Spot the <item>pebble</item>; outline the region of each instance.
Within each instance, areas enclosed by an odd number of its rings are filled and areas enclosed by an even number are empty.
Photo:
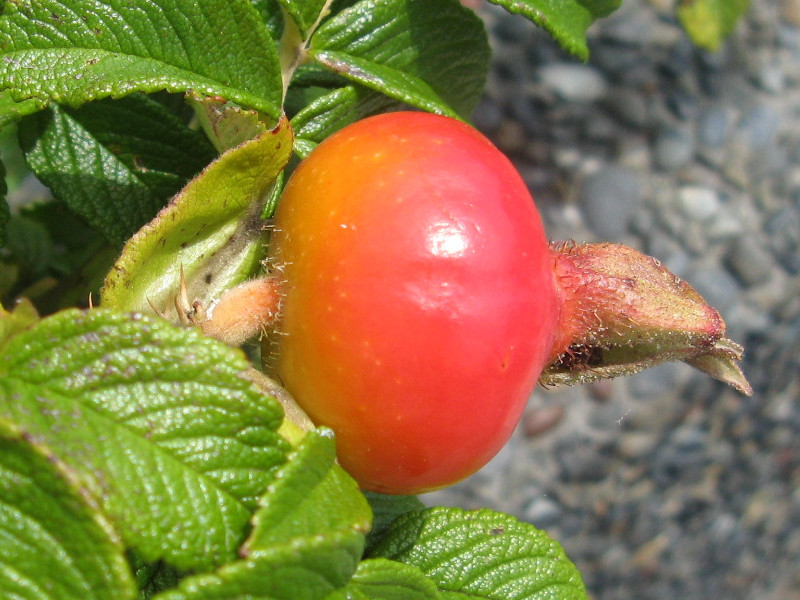
[[[608,94],[608,98],[607,105],[612,114],[624,124],[636,128],[645,128],[649,123],[650,112],[649,107],[649,99],[636,90],[628,87],[618,88],[614,87]]]
[[[687,165],[692,159],[694,155],[694,140],[692,135],[681,128],[670,128],[664,129],[657,134],[654,144],[654,161],[656,166],[665,171],[675,171]]]
[[[712,188],[693,185],[687,185],[680,188],[678,194],[679,207],[686,217],[693,221],[707,222],[713,218],[720,212],[721,204],[718,192]]]
[[[693,264],[686,278],[708,303],[722,313],[728,310],[740,295],[740,287],[735,277],[721,265],[711,261]]]
[[[595,69],[586,65],[571,63],[553,63],[539,68],[537,72],[539,78],[544,85],[562,99],[568,102],[587,103],[597,102],[603,98],[607,92],[608,86],[602,75]]]
[[[629,222],[641,203],[641,191],[639,182],[635,173],[628,169],[610,165],[587,176],[581,184],[578,194],[578,201],[583,211],[588,225],[600,238],[611,240],[619,238],[626,232]]]
[[[699,117],[697,133],[700,145],[710,149],[714,149],[721,148],[727,140],[730,126],[730,119],[725,108],[715,105],[704,110]]]
[[[546,497],[540,497],[532,500],[525,510],[523,514],[525,521],[531,523],[541,529],[545,529],[556,523],[562,514],[561,506],[556,502]]]
[[[752,234],[740,238],[732,245],[727,257],[727,262],[733,272],[746,287],[762,284],[771,278],[776,266],[772,256],[760,242]]]

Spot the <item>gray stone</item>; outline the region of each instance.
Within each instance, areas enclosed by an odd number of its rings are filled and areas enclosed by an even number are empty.
[[[655,139],[654,144],[653,154],[655,165],[659,168],[665,171],[675,171],[685,166],[690,162],[694,155],[694,140],[691,134],[680,128],[667,128],[659,132]]]
[[[689,282],[711,306],[724,313],[737,299],[741,292],[741,288],[737,281],[725,268],[713,261],[707,261],[692,266],[686,278]]]
[[[523,515],[524,520],[542,529],[548,528],[557,522],[561,516],[562,512],[561,507],[554,501],[546,497],[539,497],[532,500],[529,505],[525,508]]]
[[[553,63],[539,68],[537,73],[541,83],[565,101],[581,103],[592,103],[600,100],[607,94],[608,86],[603,76],[591,66],[573,63]]]
[[[612,114],[623,123],[632,127],[641,128],[646,126],[649,121],[650,112],[648,106],[648,101],[646,97],[638,91],[631,88],[624,87],[620,88],[614,88],[608,93],[607,105]]]
[[[753,235],[743,235],[731,247],[727,257],[727,263],[732,270],[746,287],[762,284],[771,278],[772,273],[776,266],[772,256]]]
[[[697,132],[698,140],[700,144],[709,148],[718,148],[724,145],[728,137],[730,125],[730,119],[726,109],[718,105],[714,105],[703,111],[699,118]]]
[[[610,166],[592,173],[582,181],[578,194],[578,200],[588,226],[602,239],[614,240],[626,233],[631,218],[641,204],[641,186],[636,174],[628,169]]]
[[[691,185],[681,187],[678,194],[679,206],[684,215],[690,219],[702,222],[706,222],[712,219],[720,212],[721,206],[719,195],[713,188]]]

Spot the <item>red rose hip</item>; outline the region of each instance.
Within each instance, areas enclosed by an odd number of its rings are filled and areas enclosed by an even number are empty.
[[[281,315],[272,349],[274,373],[318,425],[330,426],[336,433],[339,461],[364,488],[385,493],[419,493],[454,483],[481,468],[504,445],[516,425],[550,351],[559,309],[553,282],[553,261],[537,211],[527,188],[510,162],[484,136],[457,120],[424,113],[401,112],[371,117],[345,128],[321,143],[290,177],[277,211],[270,250],[272,268],[282,279]]]

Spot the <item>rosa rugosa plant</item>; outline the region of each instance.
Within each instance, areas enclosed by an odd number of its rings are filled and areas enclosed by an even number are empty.
[[[0,511],[0,596],[70,599],[373,598],[587,598],[579,573],[556,542],[530,524],[490,511],[426,508],[414,497],[364,493],[336,458],[373,489],[407,491],[444,485],[468,474],[501,445],[535,379],[548,386],[631,372],[664,359],[684,360],[748,392],[736,362],[741,350],[726,338],[720,316],[651,259],[614,245],[545,245],[535,209],[506,160],[464,124],[478,105],[491,59],[483,21],[456,0],[0,0],[0,295]],[[378,180],[368,167],[354,174],[348,155],[336,156],[341,172],[329,172],[330,198],[301,165],[284,196],[268,258],[268,227],[296,158],[325,156],[336,132],[368,116],[409,107],[452,118],[426,120],[431,139],[415,128],[412,152],[372,157],[393,189],[413,192],[404,209],[390,207],[392,195],[359,196]],[[619,0],[492,0],[543,27],[571,54],[587,58],[586,28],[618,7]],[[713,46],[746,2],[712,11],[680,10],[688,30]],[[264,374],[256,345],[245,341],[275,330],[263,357],[324,426],[315,426],[285,388]],[[461,139],[445,161],[426,140],[451,137]],[[30,173],[48,188],[53,201],[33,202]],[[393,159],[415,166],[403,177],[392,173]],[[331,208],[350,211],[347,221],[329,221]],[[337,408],[356,424],[349,431]],[[388,459],[402,467],[394,479]]]

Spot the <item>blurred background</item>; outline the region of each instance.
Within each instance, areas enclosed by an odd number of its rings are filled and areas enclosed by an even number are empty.
[[[514,160],[534,194],[552,239],[623,242],[661,259],[674,272],[691,283],[726,319],[729,337],[746,347],[745,371],[756,391],[750,399],[680,364],[662,366],[636,376],[574,388],[536,390],[512,442],[485,469],[456,487],[424,496],[426,503],[501,509],[550,532],[579,567],[594,600],[727,599],[800,600],[800,0],[753,0],[744,20],[716,53],[696,48],[676,21],[673,0],[624,0],[622,8],[590,29],[591,58],[585,65],[570,57],[533,25],[484,2],[477,5],[489,28],[495,53],[490,83],[474,122]]]

